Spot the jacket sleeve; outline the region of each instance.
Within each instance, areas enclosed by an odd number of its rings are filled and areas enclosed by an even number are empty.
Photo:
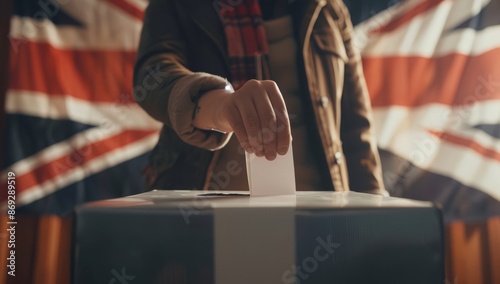
[[[224,88],[229,84],[225,78],[205,73],[193,73],[187,67],[187,60],[185,52],[185,46],[174,1],[170,0],[151,0],[149,6],[146,10],[137,59],[134,70],[134,98],[145,111],[154,118],[164,123],[167,127],[171,127],[184,142],[208,150],[216,150],[223,147],[229,140],[231,134],[223,134],[218,132],[201,130],[193,127],[192,123],[197,101],[199,95],[211,90]]]
[[[362,66],[361,57],[353,45],[353,29],[349,13],[342,1],[336,1],[340,11],[339,16],[339,20],[346,50],[349,59],[345,67],[345,78],[342,102],[341,127],[341,139],[343,142],[343,148],[346,159],[349,175],[349,181],[351,190],[355,191],[373,193],[388,195],[383,185],[381,164],[374,133],[371,104]]]

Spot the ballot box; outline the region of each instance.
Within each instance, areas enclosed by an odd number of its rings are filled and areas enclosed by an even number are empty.
[[[91,203],[76,209],[76,216],[73,271],[73,279],[75,284],[92,283],[211,283],[224,284],[329,283],[342,284],[391,283],[444,284],[443,226],[440,210],[430,203],[351,192],[298,192],[294,195],[250,197],[247,192],[169,191],[157,190],[133,196]]]

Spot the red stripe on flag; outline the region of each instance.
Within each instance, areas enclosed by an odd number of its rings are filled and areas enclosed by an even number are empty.
[[[133,103],[132,90],[133,67],[136,57],[136,52],[125,51],[87,50],[64,50],[56,48],[47,43],[40,43],[21,41],[17,51],[11,50],[10,62],[9,89],[33,91],[53,95],[66,95],[93,102],[116,102],[119,98],[121,103]]]
[[[500,48],[498,48],[477,56],[469,56],[461,54],[453,54],[438,58],[408,57],[369,57],[363,58],[364,69],[369,90],[372,97],[372,103],[374,107],[384,107],[394,105],[412,107],[433,103],[437,103],[456,106],[467,106],[479,101],[496,100],[500,99]]]
[[[402,15],[389,22],[389,23],[371,32],[372,34],[376,34],[394,31],[395,30],[411,21],[416,17],[428,11],[437,6],[447,0],[427,0],[429,1],[424,1],[413,8],[406,12]]]
[[[144,13],[142,10],[128,2],[123,0],[103,0],[109,3],[114,5],[122,10],[126,13],[133,17],[142,21],[144,17]]]
[[[428,132],[442,140],[450,143],[469,148],[473,150],[483,156],[487,158],[496,160],[500,162],[500,153],[495,150],[484,147],[478,143],[468,138],[458,136],[458,135],[445,132],[440,132],[436,131],[428,130]]]
[[[103,140],[95,142],[79,148],[74,149],[69,154],[42,165],[25,174],[16,177],[16,184],[17,194],[21,193],[32,187],[53,179],[58,176],[63,175],[74,169],[79,168],[100,157],[116,149],[123,147],[152,135],[156,135],[158,131],[150,131],[128,130]],[[6,196],[2,195],[1,197],[1,201],[5,201]]]

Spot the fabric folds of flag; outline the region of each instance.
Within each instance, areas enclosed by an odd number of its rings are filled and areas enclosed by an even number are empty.
[[[500,19],[497,14],[500,9],[500,0],[407,0],[384,10],[356,26],[356,44],[362,52],[365,73],[373,104],[378,140],[384,167],[384,180],[389,191],[396,196],[435,201],[443,205],[446,220],[477,220],[500,214],[500,111]]]
[[[55,1],[15,0],[10,35],[11,48],[9,72],[10,76],[6,104],[7,121],[5,159],[1,176],[6,177],[6,172],[15,172],[17,185],[16,202],[20,211],[41,214],[64,214],[72,211],[75,205],[88,201],[137,193],[143,190],[143,182],[140,172],[146,163],[147,155],[156,143],[160,124],[149,117],[135,102],[132,95],[132,71],[142,23],[143,11],[148,2],[136,0]],[[6,195],[1,195],[1,202],[5,205]]]

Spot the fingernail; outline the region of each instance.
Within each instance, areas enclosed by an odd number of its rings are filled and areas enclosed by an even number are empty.
[[[288,149],[288,146],[280,146],[278,149],[278,154],[283,155],[285,155]]]
[[[266,159],[270,161],[272,161],[276,159],[276,155],[274,154],[270,154],[272,155],[266,155]]]

